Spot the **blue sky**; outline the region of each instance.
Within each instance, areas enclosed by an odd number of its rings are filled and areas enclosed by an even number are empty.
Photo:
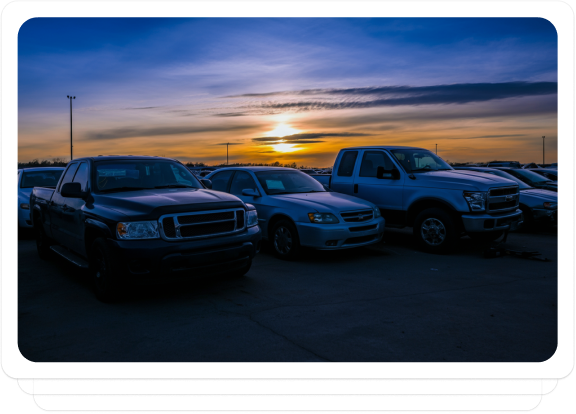
[[[509,18],[299,19],[177,19],[41,18],[27,21],[19,32],[19,161],[68,156],[69,110],[66,94],[74,94],[74,131],[76,156],[97,155],[113,148],[124,153],[142,153],[175,157],[185,161],[222,162],[220,142],[235,141],[236,161],[294,161],[306,164],[329,165],[339,145],[400,144],[442,148],[445,160],[465,160],[507,158],[538,162],[542,134],[549,137],[549,161],[556,157],[557,39],[555,28],[546,19]],[[277,143],[291,143],[278,147],[264,137],[278,137]]]

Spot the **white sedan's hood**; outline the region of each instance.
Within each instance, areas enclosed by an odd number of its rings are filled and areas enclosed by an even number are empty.
[[[365,200],[360,199],[356,197],[334,192],[320,192],[316,193],[287,194],[271,196],[276,199],[281,199],[291,203],[309,207],[323,212],[330,211],[340,212],[345,211],[350,211],[366,209],[371,209],[373,204]]]

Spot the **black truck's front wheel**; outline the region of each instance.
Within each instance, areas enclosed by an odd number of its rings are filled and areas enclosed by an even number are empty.
[[[119,269],[117,259],[114,253],[103,238],[97,238],[92,245],[90,257],[91,261],[91,265],[92,281],[94,292],[98,300],[106,303],[115,301],[119,298],[121,291],[121,286],[119,278]]]
[[[424,250],[431,253],[441,254],[450,252],[453,248],[456,237],[456,226],[453,219],[445,210],[438,208],[430,208],[423,211],[416,217],[413,229],[413,233],[420,247]]]

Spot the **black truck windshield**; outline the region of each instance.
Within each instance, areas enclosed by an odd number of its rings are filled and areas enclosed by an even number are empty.
[[[200,183],[188,169],[179,163],[162,160],[119,160],[95,163],[95,169],[96,189],[100,192],[114,192],[161,188],[203,188]]]
[[[407,172],[422,172],[444,170],[452,170],[452,167],[435,154],[427,150],[411,149],[403,149],[401,150],[393,150],[391,151]]]
[[[300,171],[293,171],[271,170],[273,171],[257,172],[256,175],[265,192],[269,195],[318,192],[324,192],[326,191],[322,185],[315,179]]]

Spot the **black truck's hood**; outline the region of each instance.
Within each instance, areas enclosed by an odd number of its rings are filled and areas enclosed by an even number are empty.
[[[211,210],[240,207],[244,209],[244,204],[238,197],[222,192],[203,189],[182,189],[165,189],[130,191],[107,194],[94,194],[95,204],[102,205],[121,213],[133,220],[153,220],[165,214],[206,210]]]

